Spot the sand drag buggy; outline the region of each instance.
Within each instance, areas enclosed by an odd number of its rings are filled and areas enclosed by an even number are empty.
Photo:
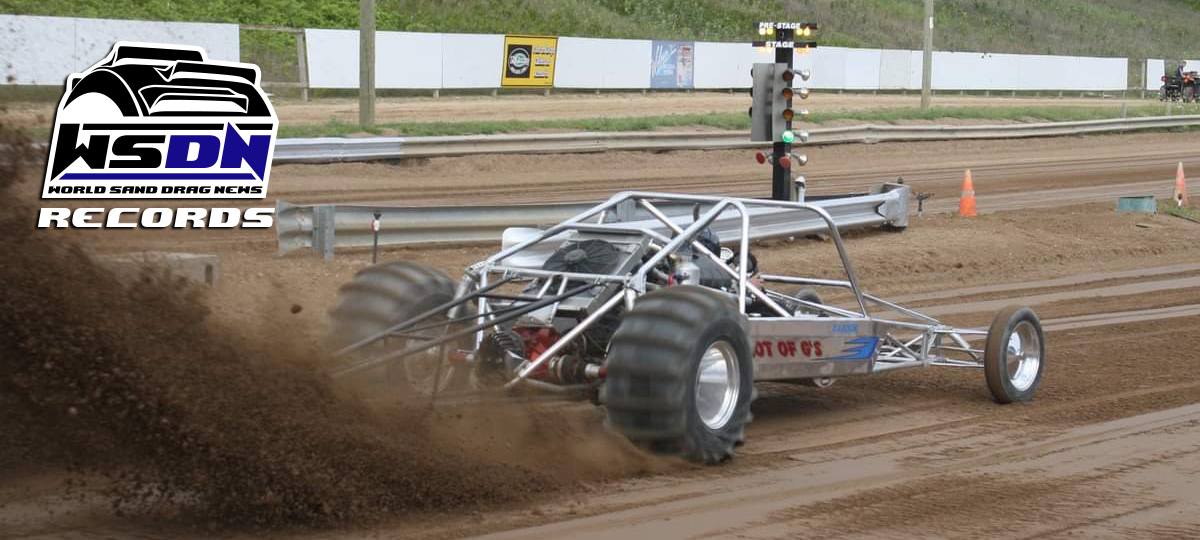
[[[442,272],[408,262],[385,263],[365,268],[343,287],[332,311],[328,343],[341,363],[333,375],[391,382],[390,390],[411,398],[432,400],[539,394],[586,399],[605,405],[609,426],[647,450],[711,464],[730,458],[749,421],[754,381],[792,381],[827,387],[837,378],[906,368],[937,366],[982,368],[991,394],[1000,404],[1032,399],[1044,368],[1044,336],[1038,318],[1030,308],[1012,306],[999,312],[989,330],[955,328],[861,291],[835,222],[821,207],[792,202],[627,191],[469,267],[457,286]],[[845,269],[845,280],[796,277],[760,272],[748,242],[755,209],[765,207],[819,215]],[[662,222],[673,235],[618,220],[616,208],[633,204]],[[741,238],[717,239],[708,226],[725,212],[741,217]],[[695,205],[691,218],[669,218],[660,208],[667,204]],[[815,289],[829,289],[846,299],[847,308],[823,303]],[[524,256],[548,245],[547,255]],[[721,247],[720,240],[732,241],[733,249]],[[775,287],[806,289],[785,293]]]

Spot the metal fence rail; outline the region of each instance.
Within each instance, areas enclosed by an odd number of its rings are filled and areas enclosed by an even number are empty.
[[[575,153],[618,151],[707,150],[757,148],[763,144],[750,142],[747,131],[674,133],[666,132],[603,132],[544,134],[512,134],[479,136],[344,138],[279,139],[274,154],[274,163],[315,163],[498,154]],[[1003,125],[950,126],[946,125],[922,126],[870,125],[811,129],[809,144],[819,145],[905,141],[1030,138],[1194,126],[1200,125],[1200,115],[1189,115],[1064,122]]]
[[[320,163],[476,155],[572,153],[620,151],[710,150],[760,148],[764,144],[749,142],[749,131],[682,133],[660,132],[593,132],[550,134],[518,134],[428,137],[318,138],[282,138],[277,140],[272,163]],[[811,145],[915,141],[1030,138],[1200,126],[1200,114],[1086,121],[1000,125],[953,126],[949,125],[917,126],[872,125],[809,129]],[[41,153],[48,148],[47,143],[35,143],[33,147]]]
[[[515,227],[545,227],[562,221],[592,207],[597,203],[568,203],[537,205],[430,207],[365,206],[359,205],[293,205],[281,200],[276,205],[276,230],[280,255],[303,249],[310,249],[326,258],[332,257],[336,249],[371,247],[375,235],[371,225],[374,212],[381,212],[379,245],[395,245],[427,243],[497,241],[505,229]],[[810,202],[827,210],[841,229],[887,225],[906,227],[911,189],[905,185],[885,184],[866,194]],[[825,230],[825,224],[818,217],[803,211],[763,208],[752,210],[751,238],[755,239],[808,234]],[[669,236],[672,232],[639,208],[618,209],[615,217],[621,221],[643,226]],[[712,228],[719,236],[732,239],[740,228],[740,216],[731,211],[718,217]],[[663,204],[659,208],[683,226],[692,221],[691,205]]]

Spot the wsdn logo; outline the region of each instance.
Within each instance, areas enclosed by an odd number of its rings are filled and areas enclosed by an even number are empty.
[[[266,194],[278,123],[275,113],[260,85],[257,65],[209,60],[200,47],[126,42],[118,42],[105,58],[82,73],[70,75],[57,112],[42,198],[263,198]]]

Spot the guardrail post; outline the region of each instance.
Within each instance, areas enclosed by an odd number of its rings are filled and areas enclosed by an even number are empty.
[[[334,255],[336,220],[336,205],[313,205],[313,251],[321,255],[326,260],[332,259]]]
[[[377,264],[378,260],[379,237],[380,235],[382,211],[377,210],[373,212],[373,219],[372,223],[373,237],[372,264]]]
[[[307,46],[306,42],[305,31],[302,29],[297,31],[295,35],[298,58],[298,69],[301,88],[301,97],[303,101],[309,101],[309,77],[307,61]]]

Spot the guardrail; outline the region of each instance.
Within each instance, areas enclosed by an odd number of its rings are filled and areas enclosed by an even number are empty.
[[[517,227],[544,227],[558,223],[593,207],[597,203],[574,203],[531,205],[489,206],[414,207],[348,205],[295,205],[279,200],[276,205],[275,225],[280,255],[308,248],[328,259],[340,248],[363,248],[372,246],[375,234],[371,224],[375,212],[381,213],[379,239],[380,245],[394,245],[428,243],[497,241],[505,229]],[[867,194],[808,201],[830,212],[840,229],[888,225],[899,228],[907,227],[910,187],[899,184],[883,184]],[[818,233],[826,229],[825,223],[810,212],[772,208],[752,209],[751,238],[757,239]],[[673,233],[639,207],[618,208],[614,219],[650,229],[669,236]],[[712,228],[721,238],[739,237],[740,216],[731,211],[718,217]],[[681,226],[692,221],[691,205],[665,204],[660,208]]]
[[[749,131],[718,132],[592,132],[549,134],[516,134],[428,137],[316,138],[282,138],[277,141],[272,163],[322,163],[495,154],[532,154],[630,151],[708,150],[759,148],[765,143],[749,142]],[[809,145],[822,145],[913,141],[1032,138],[1196,126],[1200,126],[1200,115],[1181,115],[1069,122],[960,126],[942,125],[922,126],[870,125],[810,129]],[[39,152],[45,152],[49,144],[41,142],[31,145]]]
[[[275,146],[274,163],[315,163],[498,154],[577,153],[620,151],[704,150],[758,148],[764,144],[749,142],[749,131],[680,133],[664,132],[601,132],[546,134],[518,134],[432,137],[411,137],[280,139]],[[1088,121],[1000,125],[950,126],[946,125],[924,126],[871,125],[810,129],[809,145],[964,139],[1005,139],[1073,135],[1193,126],[1200,125],[1200,115],[1129,118]]]

